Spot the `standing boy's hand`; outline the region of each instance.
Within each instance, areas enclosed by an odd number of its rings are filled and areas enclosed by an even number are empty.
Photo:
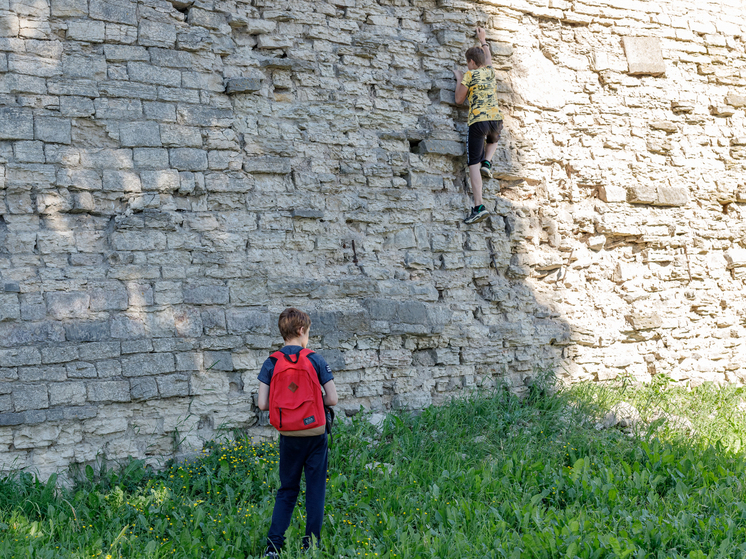
[[[481,27],[477,27],[476,30],[476,34],[479,41],[480,45],[483,45],[485,43],[486,35],[485,29]]]
[[[457,69],[455,69],[454,68],[453,73],[458,83],[461,83],[462,79],[463,81],[464,74],[461,70]]]

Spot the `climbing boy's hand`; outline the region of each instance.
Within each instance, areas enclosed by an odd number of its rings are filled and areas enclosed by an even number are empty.
[[[480,43],[481,46],[485,43],[486,35],[485,29],[481,27],[477,27],[476,30],[476,34],[478,39]]]
[[[464,75],[462,71],[458,69],[454,69],[453,72],[454,75],[458,83],[462,83],[461,82],[463,79]]]

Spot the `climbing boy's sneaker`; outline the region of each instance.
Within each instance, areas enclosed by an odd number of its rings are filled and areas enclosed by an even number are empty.
[[[270,550],[270,549],[271,548],[267,547],[263,556],[263,557],[267,557],[273,559],[279,559],[279,553],[274,550]]]
[[[465,224],[470,224],[477,223],[485,219],[489,214],[484,205],[480,205],[473,208],[472,209],[470,214],[464,221]]]
[[[492,178],[492,166],[490,161],[486,160],[481,162],[480,171],[482,176],[486,178]]]

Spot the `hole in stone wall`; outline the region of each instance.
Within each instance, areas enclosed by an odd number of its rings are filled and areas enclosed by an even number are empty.
[[[193,1],[175,0],[170,0],[170,2],[176,10],[186,15],[188,15],[189,10],[192,6],[194,2]]]
[[[412,153],[418,153],[418,148],[421,142],[421,140],[409,139],[409,151]]]

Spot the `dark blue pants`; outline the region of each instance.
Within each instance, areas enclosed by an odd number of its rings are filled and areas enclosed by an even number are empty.
[[[284,535],[290,524],[300,489],[301,472],[305,472],[306,488],[306,528],[304,546],[310,545],[312,535],[319,539],[323,520],[328,457],[327,434],[310,437],[292,437],[280,436],[280,454],[279,467],[281,486],[277,493],[267,543],[269,548],[279,550],[283,547],[285,539]]]

